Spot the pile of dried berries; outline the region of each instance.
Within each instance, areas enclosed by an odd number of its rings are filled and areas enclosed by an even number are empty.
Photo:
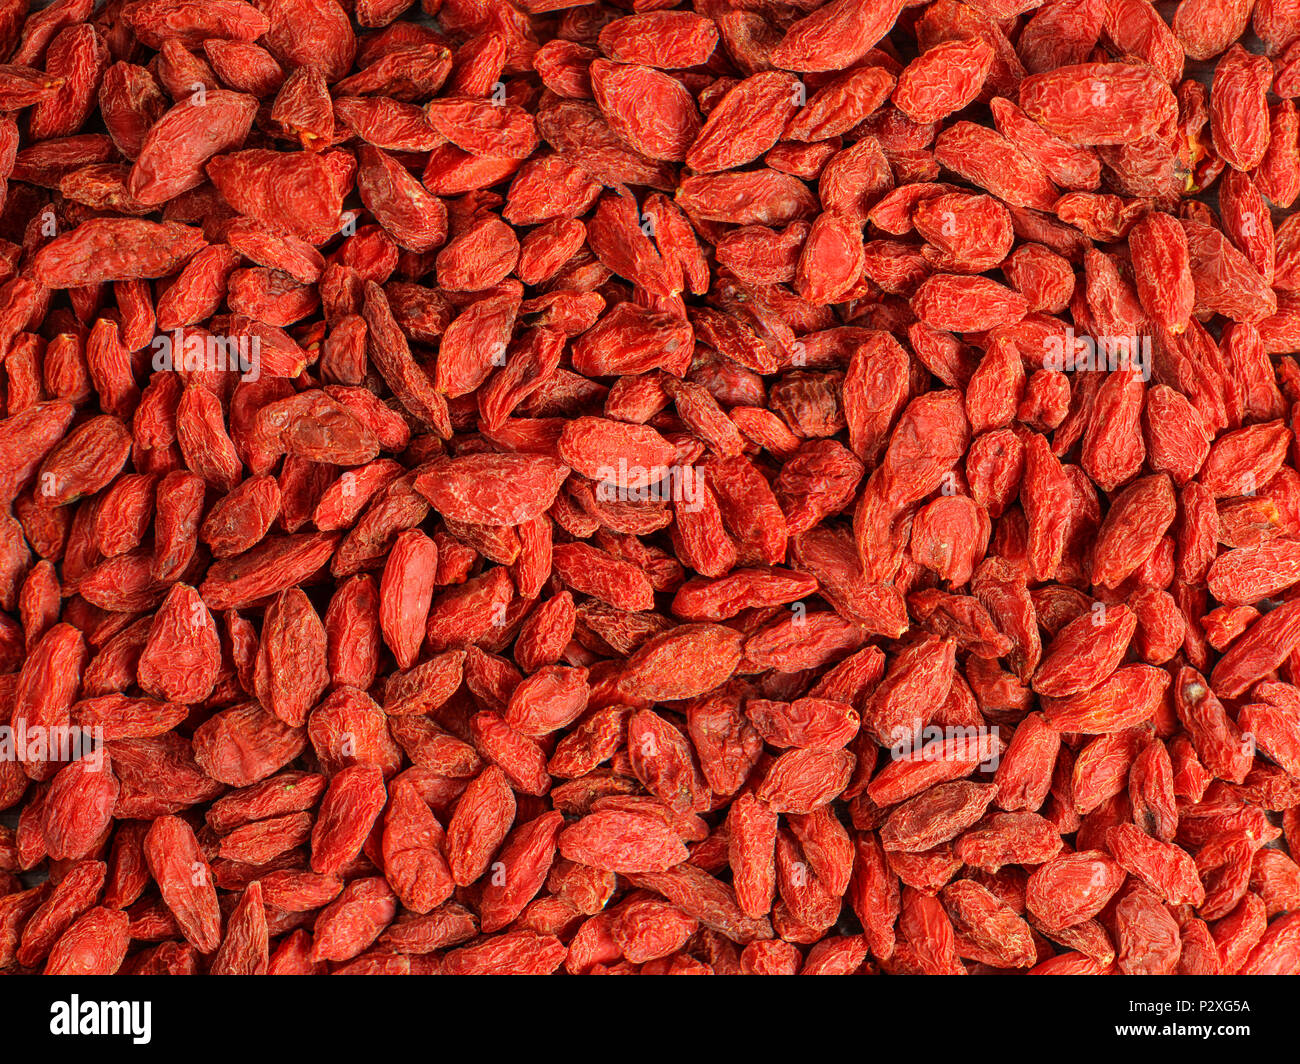
[[[1300,386],[1300,178],[1300,0],[911,0],[386,0],[55,0],[0,0],[0,279],[0,879],[0,970],[63,972],[1298,972],[1300,956],[1300,461],[1293,432]]]

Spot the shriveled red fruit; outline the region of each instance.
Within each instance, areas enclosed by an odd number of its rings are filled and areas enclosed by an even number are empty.
[[[610,974],[1278,973],[1300,967],[1300,788],[1300,363],[1299,15],[1294,0],[933,0],[755,2],[396,0],[61,0],[0,11],[0,854],[0,971],[67,973]]]

